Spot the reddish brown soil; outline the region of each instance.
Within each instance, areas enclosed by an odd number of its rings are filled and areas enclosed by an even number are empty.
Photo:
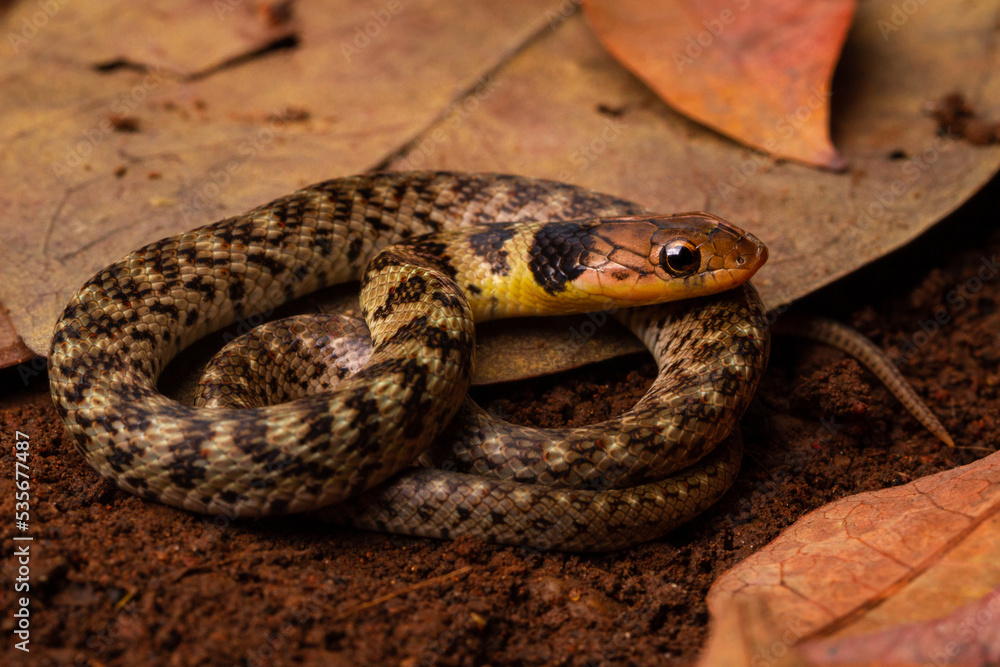
[[[96,476],[69,444],[48,399],[44,375],[25,387],[17,368],[3,371],[0,516],[9,517],[0,527],[3,663],[106,665],[167,664],[463,665],[624,664],[653,665],[691,662],[706,639],[708,617],[703,598],[712,581],[808,511],[844,495],[896,485],[979,458],[996,448],[1000,279],[976,275],[1000,250],[995,214],[1000,188],[996,182],[957,214],[911,246],[808,300],[803,309],[824,312],[858,327],[891,354],[909,353],[903,372],[934,407],[961,447],[949,451],[933,439],[858,365],[834,350],[777,339],[768,376],[743,422],[747,451],[743,472],[734,488],[715,509],[663,540],[611,555],[581,556],[485,545],[471,539],[444,543],[331,528],[304,517],[220,523],[131,497]],[[477,393],[480,401],[521,421],[549,425],[593,421],[625,408],[641,394],[654,374],[650,360],[611,363],[532,384]],[[13,447],[15,429],[30,435],[31,503],[30,655],[13,650],[14,526]],[[948,321],[935,330],[930,324],[939,308]]]

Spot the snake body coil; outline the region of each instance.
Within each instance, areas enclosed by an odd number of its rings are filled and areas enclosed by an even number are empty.
[[[326,516],[363,527],[441,537],[475,534],[492,541],[571,550],[608,550],[655,537],[703,510],[727,489],[739,465],[739,441],[715,448],[733,429],[753,393],[767,359],[768,335],[762,306],[751,286],[720,292],[745,282],[767,257],[756,239],[708,215],[650,216],[630,202],[561,183],[501,175],[415,172],[357,176],[317,184],[236,217],[150,244],[101,271],[74,296],[55,328],[49,367],[53,401],[83,454],[97,471],[132,493],[193,511],[248,516],[326,508]],[[406,468],[430,446],[460,408],[472,374],[475,319],[588,310],[714,294],[703,299],[621,312],[620,317],[644,338],[660,364],[660,375],[644,402],[612,424],[551,433],[495,423],[469,404],[455,427],[461,444],[447,456],[464,472]],[[211,331],[324,286],[359,279],[373,349],[365,365],[330,389],[284,403],[247,409],[212,409],[179,404],[158,393],[155,380],[167,362],[182,348]],[[471,475],[489,469],[502,480]],[[542,486],[584,484],[584,490]]]

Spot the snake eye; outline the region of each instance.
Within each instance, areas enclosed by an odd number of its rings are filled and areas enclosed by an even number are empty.
[[[663,270],[676,277],[682,277],[694,273],[700,266],[700,251],[692,244],[685,240],[675,240],[667,243],[660,250],[659,263]]]

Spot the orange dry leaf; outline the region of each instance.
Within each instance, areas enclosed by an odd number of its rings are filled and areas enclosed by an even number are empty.
[[[939,619],[896,626],[870,634],[810,642],[800,647],[800,653],[817,664],[918,664],[993,665],[1000,664],[1000,586],[976,602],[966,605]]]
[[[995,555],[1000,552],[1000,452],[977,462],[898,487],[857,495],[829,504],[800,519],[773,542],[720,577],[710,590],[707,602],[713,617],[713,633],[701,665],[727,664],[728,656],[745,655],[811,664],[905,664],[934,659],[940,648],[963,658],[959,664],[995,664],[998,640],[996,616],[1000,613],[1000,562]],[[769,638],[757,633],[733,633],[748,617],[768,616]],[[920,635],[922,644],[897,651],[896,646]],[[771,654],[779,644],[782,655]]]
[[[857,4],[854,0],[597,0],[585,0],[585,15],[605,48],[678,111],[738,141],[773,155],[838,170],[847,165],[829,140],[830,82]]]

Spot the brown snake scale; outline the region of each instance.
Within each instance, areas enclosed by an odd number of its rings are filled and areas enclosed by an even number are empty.
[[[136,495],[197,512],[252,516],[318,509],[324,518],[371,529],[446,538],[470,534],[495,542],[564,550],[603,551],[655,538],[707,508],[729,488],[739,467],[742,445],[734,431],[767,363],[769,336],[763,306],[747,279],[766,259],[766,249],[751,236],[707,214],[651,217],[633,203],[566,184],[504,175],[415,172],[365,175],[322,182],[233,218],[150,244],[98,273],[73,297],[56,326],[48,368],[54,403],[84,456],[97,471]],[[474,362],[474,319],[590,310],[679,299],[690,294],[704,298],[620,310],[616,316],[647,342],[661,372],[638,406],[609,422],[579,429],[534,429],[498,422],[465,398]],[[263,335],[309,377],[293,381],[279,371],[216,371],[233,390],[206,389],[208,405],[254,404],[248,408],[189,406],[167,399],[155,388],[158,375],[176,353],[203,335],[324,286],[360,279],[371,348],[332,371],[291,345],[286,329]],[[338,348],[340,337],[325,328],[310,335]],[[418,457],[439,467],[412,467]]]

